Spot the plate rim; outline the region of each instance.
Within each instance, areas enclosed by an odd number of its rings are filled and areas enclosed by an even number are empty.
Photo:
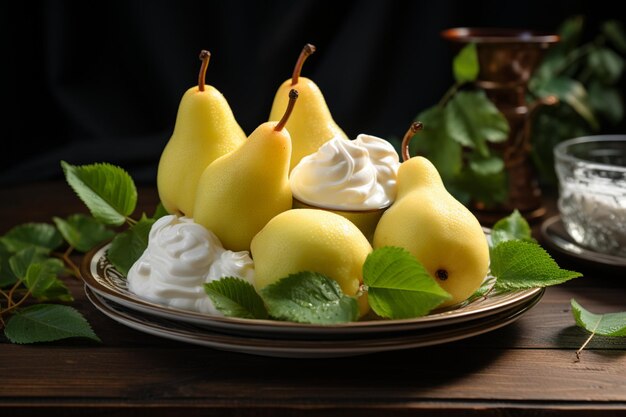
[[[606,265],[614,267],[626,268],[626,258],[623,258],[595,251],[586,247],[582,246],[573,240],[565,230],[565,235],[558,234],[555,240],[554,236],[556,233],[550,232],[551,228],[558,224],[563,225],[562,219],[559,213],[544,220],[541,225],[540,230],[541,235],[551,248],[576,259],[600,265]],[[575,246],[581,253],[577,253],[568,249],[558,241],[563,240],[569,245]]]
[[[539,293],[541,288],[514,291],[501,295],[510,298],[505,302],[493,304],[474,311],[466,311],[462,314],[453,314],[459,309],[451,309],[443,312],[417,318],[387,320],[389,319],[359,321],[355,322],[326,325],[307,324],[282,321],[223,317],[164,306],[119,291],[105,286],[95,277],[97,264],[111,243],[105,242],[85,254],[80,269],[81,275],[85,284],[98,294],[105,298],[134,310],[172,320],[177,320],[204,327],[224,331],[248,334],[254,332],[270,335],[314,335],[328,337],[350,334],[360,334],[381,333],[430,328],[458,323],[489,316],[523,303]]]
[[[196,328],[192,325],[141,313],[102,297],[85,285],[84,289],[88,299],[100,312],[115,321],[132,329],[155,336],[186,343],[227,351],[255,355],[288,358],[322,358],[355,356],[388,351],[409,349],[444,344],[480,335],[508,325],[517,320],[536,305],[542,297],[544,289],[525,303],[492,316],[467,322],[461,327],[447,326],[443,329],[433,329],[427,333],[412,332],[390,338],[382,337],[353,340],[314,340],[271,339],[248,337],[223,333],[203,328]],[[191,327],[188,329],[174,327],[180,324]],[[120,307],[128,311],[119,311]],[[117,310],[114,305],[118,305]]]

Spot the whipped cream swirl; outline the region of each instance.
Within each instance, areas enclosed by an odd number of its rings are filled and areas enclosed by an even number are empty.
[[[218,238],[210,231],[188,218],[169,215],[161,218],[154,223],[150,231],[148,246],[142,255],[129,270],[127,280],[129,290],[144,299],[163,305],[188,310],[218,315],[222,315],[215,307],[204,291],[203,284],[227,276],[239,277],[253,284],[254,273],[253,262],[247,252],[234,252],[224,249]]]
[[[365,210],[382,208],[391,204],[396,196],[396,173],[400,164],[398,155],[393,146],[383,139],[368,135],[360,134],[354,142],[336,137],[322,145],[317,152],[304,157],[290,174],[290,185],[295,198],[307,204],[330,209],[351,210]]]

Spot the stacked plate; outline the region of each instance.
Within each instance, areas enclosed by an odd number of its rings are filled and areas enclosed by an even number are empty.
[[[427,346],[463,339],[496,329],[515,321],[539,301],[544,293],[543,289],[534,289],[503,293],[489,292],[485,295],[472,298],[462,305],[434,312],[425,317],[401,320],[372,320],[333,325],[311,325],[277,321],[244,319],[220,317],[162,306],[139,298],[128,290],[125,277],[116,270],[106,257],[108,244],[89,253],[85,258],[81,269],[87,297],[97,309],[117,322],[140,331],[162,337],[218,349],[258,355],[282,357],[337,357]]]

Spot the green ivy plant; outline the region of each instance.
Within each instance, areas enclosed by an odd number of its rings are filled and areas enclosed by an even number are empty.
[[[591,40],[582,43],[585,25],[583,16],[575,16],[565,21],[558,30],[561,41],[548,51],[529,83],[529,101],[550,95],[554,95],[560,99],[557,105],[544,107],[538,110],[533,119],[533,126],[531,132],[532,156],[541,180],[547,184],[555,183],[553,151],[554,146],[564,140],[585,135],[601,133],[620,123],[624,117],[624,99],[620,88],[625,66],[624,56],[626,52],[626,32],[619,21],[611,20],[603,22]]]
[[[461,50],[453,60],[453,71],[455,82],[436,105],[421,112],[416,119],[423,123],[424,127],[420,133],[411,143],[410,153],[426,156],[436,166],[448,190],[459,200],[467,205],[471,200],[480,201],[487,205],[492,205],[505,201],[507,194],[506,178],[501,154],[488,144],[504,142],[508,138],[509,126],[505,117],[481,90],[469,88],[479,74],[479,64],[475,44],[470,43]]]
[[[543,183],[553,183],[555,178],[552,149],[558,143],[566,139],[601,131],[603,127],[619,124],[624,117],[624,104],[618,86],[624,71],[624,59],[622,55],[626,52],[626,36],[622,27],[617,21],[607,21],[601,25],[600,32],[593,40],[580,44],[584,21],[582,17],[575,17],[565,21],[559,31],[562,41],[551,48],[529,82],[529,102],[555,95],[559,100],[558,105],[541,107],[534,116],[531,132],[532,158]],[[426,156],[437,167],[448,190],[465,205],[477,201],[488,207],[505,201],[507,194],[507,180],[501,153],[489,145],[505,141],[510,129],[505,118],[482,91],[470,88],[480,71],[475,44],[467,44],[453,60],[452,67],[455,82],[436,105],[420,112],[416,118],[424,124],[423,131],[411,142],[411,153]]]

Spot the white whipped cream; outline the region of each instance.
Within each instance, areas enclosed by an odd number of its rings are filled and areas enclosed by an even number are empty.
[[[163,305],[188,310],[218,315],[222,315],[215,307],[204,291],[203,284],[228,276],[239,277],[253,284],[254,273],[253,262],[247,252],[234,252],[224,249],[218,238],[210,231],[188,218],[169,215],[161,218],[154,223],[150,231],[148,246],[142,255],[129,270],[127,280],[129,290],[144,299]]]
[[[333,209],[354,210],[365,210],[382,208],[391,204],[396,197],[396,174],[400,164],[398,155],[393,146],[383,139],[373,136],[361,134],[353,142],[337,137],[332,139],[320,147],[317,152],[303,158],[290,174],[290,185],[295,198],[307,204]]]

